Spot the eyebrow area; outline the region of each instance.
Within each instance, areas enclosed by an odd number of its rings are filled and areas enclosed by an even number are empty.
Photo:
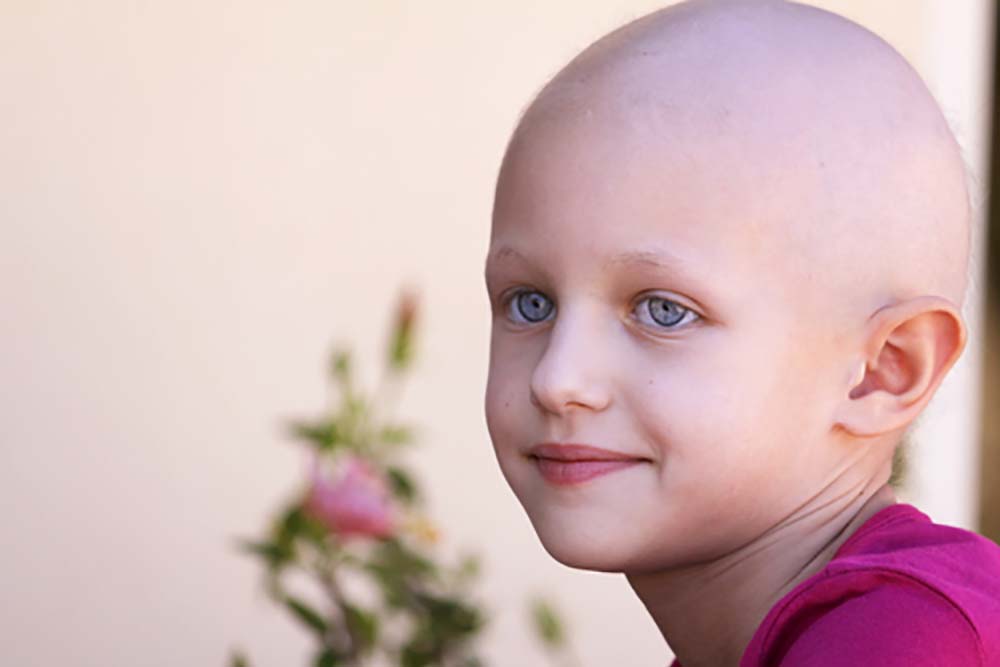
[[[602,268],[606,270],[622,266],[634,266],[638,265],[678,272],[684,264],[683,260],[664,250],[660,249],[655,251],[649,250],[631,250],[618,253],[607,260]],[[530,263],[526,256],[511,246],[507,245],[501,245],[487,259],[486,265],[487,271],[492,264],[514,259],[526,263]]]
[[[639,265],[662,269],[677,270],[685,263],[671,253],[661,250],[654,251],[646,250],[633,250],[623,252],[615,255],[605,262],[604,266],[605,270],[618,266],[632,266]]]

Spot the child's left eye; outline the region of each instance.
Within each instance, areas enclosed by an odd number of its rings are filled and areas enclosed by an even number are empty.
[[[659,328],[676,328],[679,324],[698,320],[699,316],[694,311],[671,300],[662,297],[650,296],[640,300],[636,306],[635,311],[640,322]]]

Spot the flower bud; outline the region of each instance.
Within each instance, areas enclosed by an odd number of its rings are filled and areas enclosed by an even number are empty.
[[[319,457],[313,454],[310,475],[310,486],[304,506],[305,511],[323,524],[333,533],[341,537],[361,536],[368,537],[383,537],[391,535],[395,529],[390,490],[385,481],[369,463],[360,457],[353,455],[345,456],[339,463],[336,479],[331,479],[321,471]]]

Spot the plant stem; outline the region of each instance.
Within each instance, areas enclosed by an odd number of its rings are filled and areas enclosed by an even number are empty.
[[[329,558],[325,557],[320,565],[315,571],[320,583],[330,600],[339,611],[349,642],[347,658],[350,664],[356,664],[361,649],[361,640],[357,635],[346,610],[348,603],[344,594],[333,572]]]
[[[400,371],[388,367],[383,369],[375,389],[372,394],[366,411],[363,417],[364,421],[361,431],[365,439],[369,441],[367,446],[372,447],[378,445],[378,425],[388,423],[397,406],[403,378]]]

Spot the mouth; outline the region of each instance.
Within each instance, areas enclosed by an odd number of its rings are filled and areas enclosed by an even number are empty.
[[[544,478],[551,483],[559,485],[567,485],[581,483],[606,474],[651,461],[647,458],[585,445],[573,444],[545,443],[530,448],[528,455]]]

